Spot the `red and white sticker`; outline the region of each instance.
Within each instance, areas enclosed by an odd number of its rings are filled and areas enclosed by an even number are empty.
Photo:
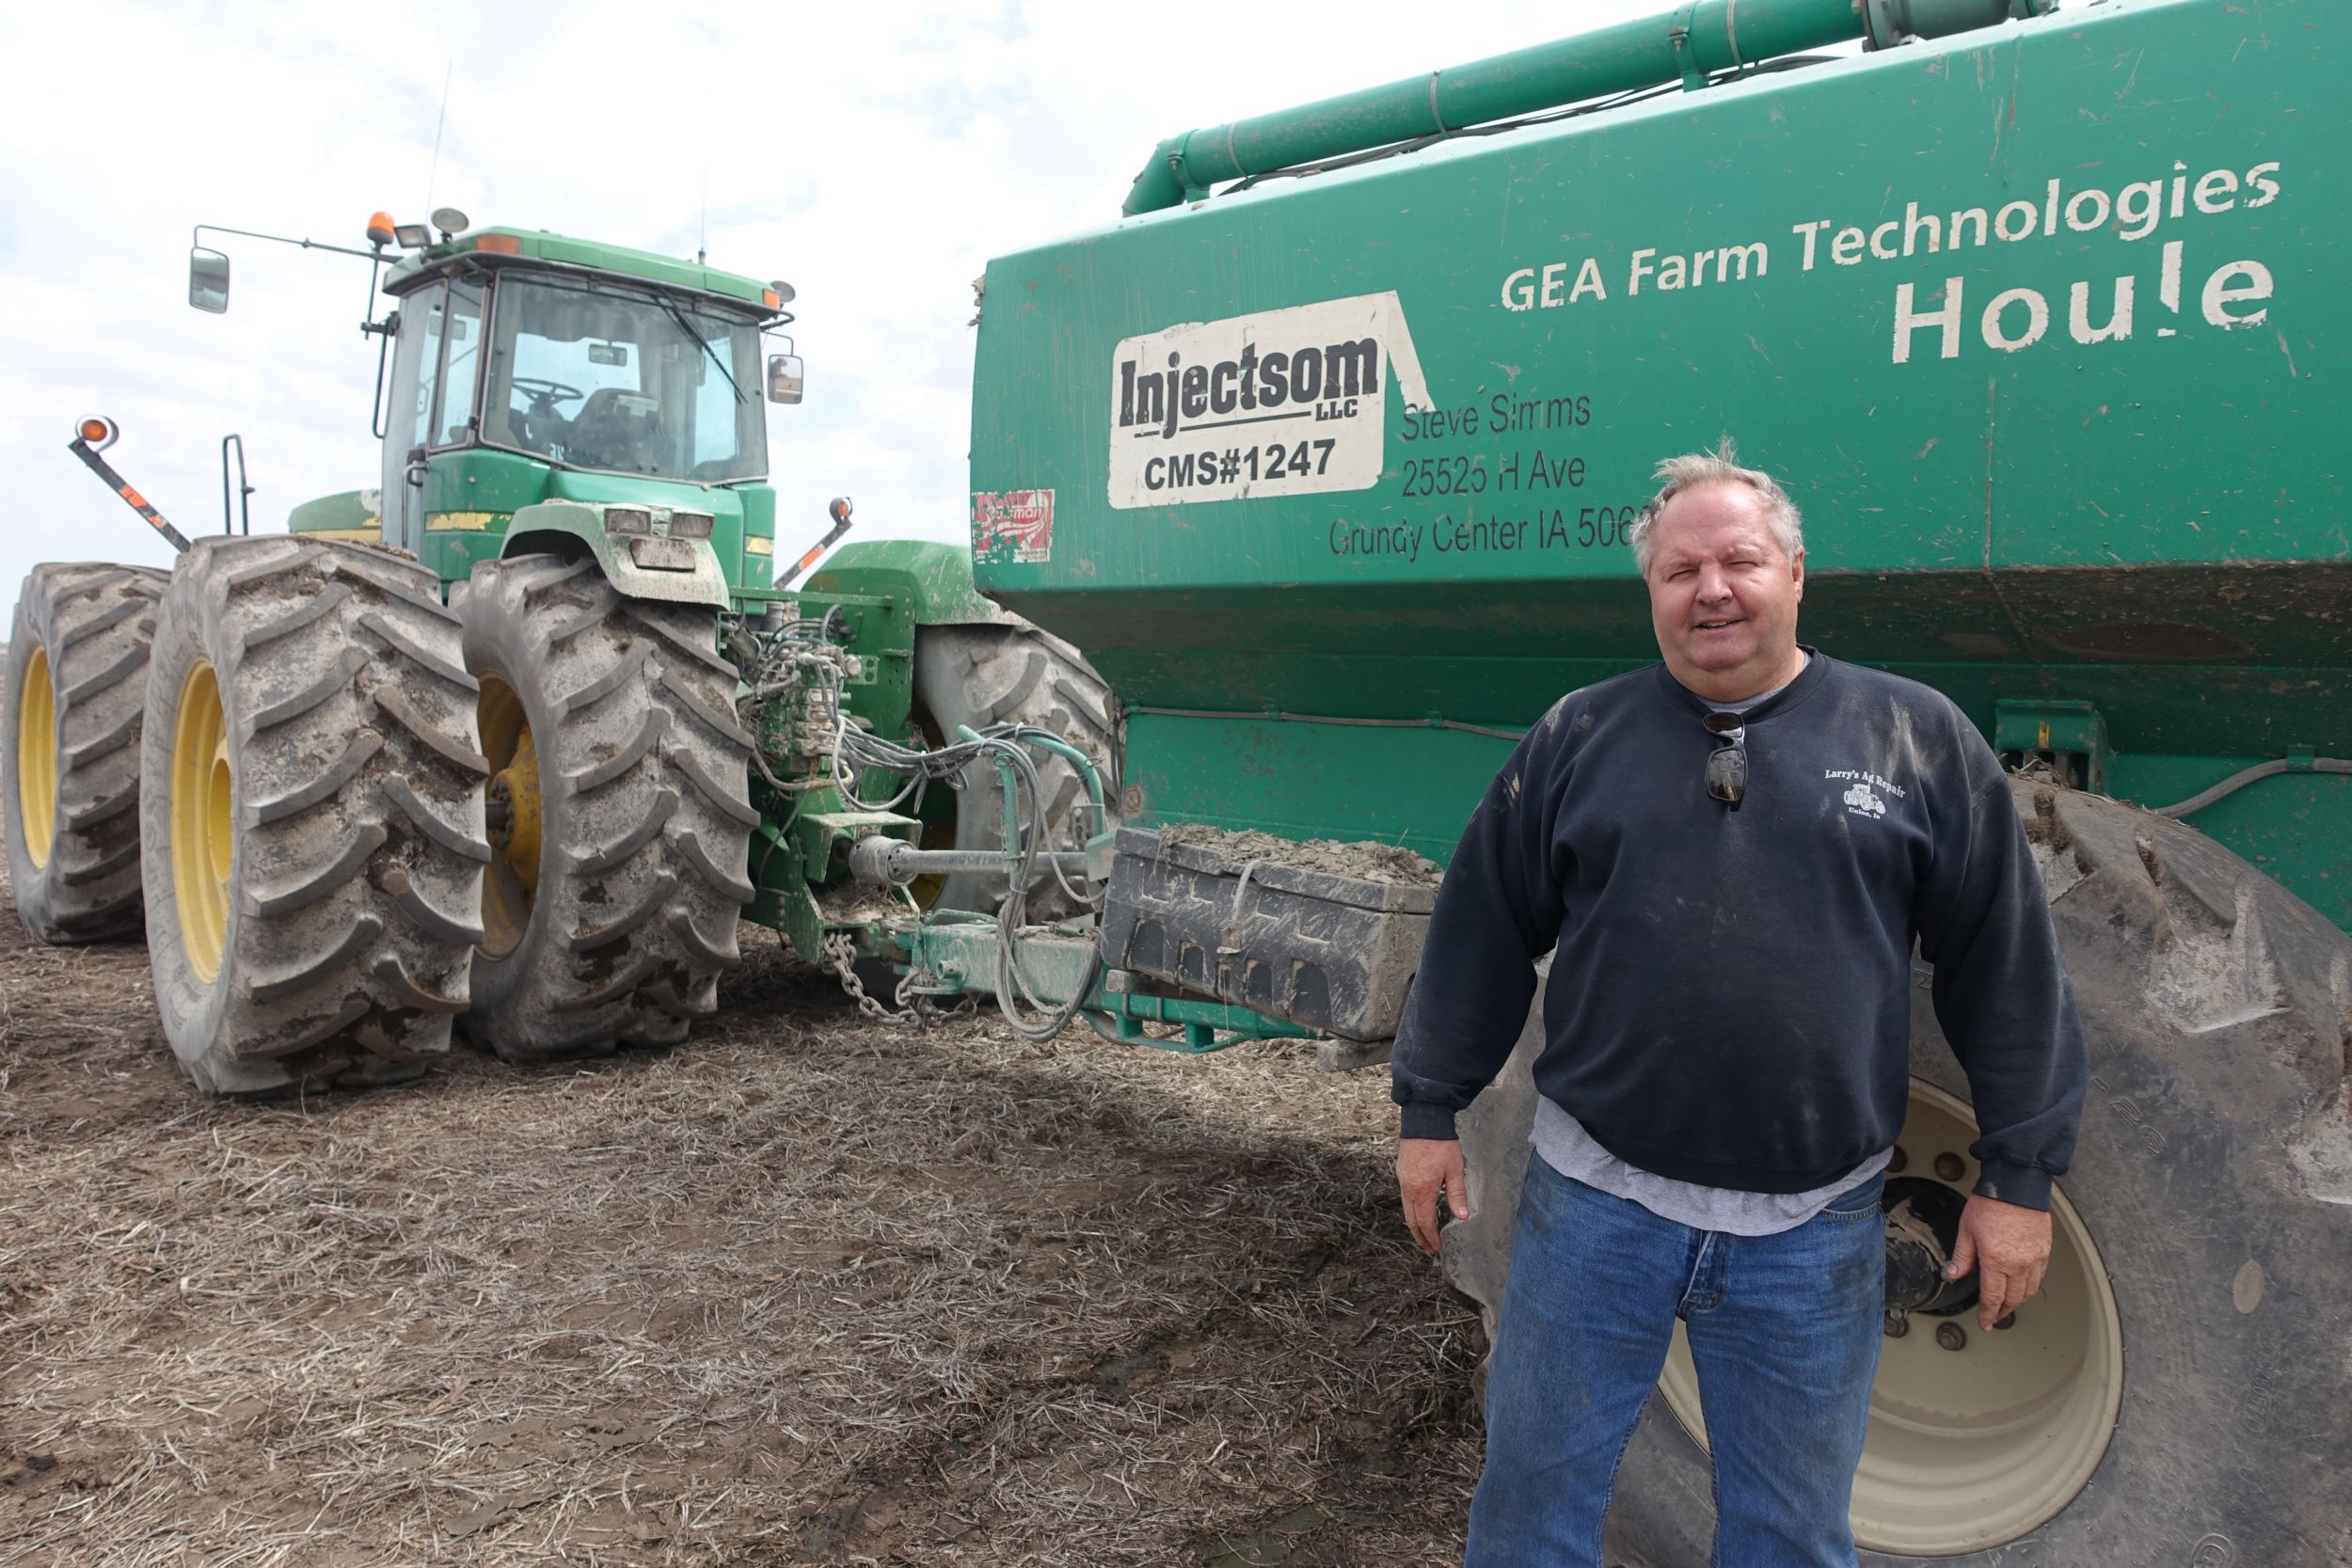
[[[974,492],[972,518],[972,546],[975,562],[1042,562],[1050,560],[1054,519],[1055,490],[1047,488],[1002,492]]]

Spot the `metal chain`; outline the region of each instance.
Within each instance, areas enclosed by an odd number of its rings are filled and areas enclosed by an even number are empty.
[[[868,993],[854,971],[855,945],[845,932],[828,932],[819,949],[862,1015],[878,1022],[910,1024],[919,1032],[944,1018],[965,1015],[977,1010],[976,998],[966,995],[950,1007],[943,1008],[929,995],[917,990],[918,987],[938,985],[939,977],[926,967],[913,967],[898,982],[893,996],[900,1010],[895,1011]]]
[[[855,947],[846,933],[827,932],[819,947],[862,1015],[878,1022],[919,1022],[913,1013],[895,1012],[868,994],[854,970]]]
[[[933,991],[923,988],[938,988],[942,978],[929,967],[915,966],[901,979],[895,994],[898,1005],[909,1009],[919,1032],[945,1019],[972,1015],[977,1010],[977,998],[966,993],[951,1006],[943,1007]]]

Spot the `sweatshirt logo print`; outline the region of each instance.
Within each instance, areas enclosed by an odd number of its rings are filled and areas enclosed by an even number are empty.
[[[1867,784],[1855,783],[1845,793],[1842,799],[1851,814],[1875,818],[1884,817],[1886,806],[1873,792]]]
[[[1823,777],[1833,787],[1841,783],[1848,785],[1841,798],[1850,814],[1874,820],[1883,820],[1888,814],[1887,798],[1899,802],[1910,793],[1903,787],[1870,770],[1848,769],[1824,769]]]

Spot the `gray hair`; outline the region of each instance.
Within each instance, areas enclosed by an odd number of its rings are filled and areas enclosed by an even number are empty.
[[[1656,519],[1672,499],[1686,490],[1707,483],[1737,483],[1748,486],[1764,499],[1767,520],[1785,556],[1792,562],[1804,546],[1801,514],[1780,484],[1765,472],[1738,465],[1735,444],[1726,434],[1714,451],[1689,453],[1666,458],[1658,464],[1653,476],[1663,483],[1625,534],[1639,573],[1645,578],[1652,556],[1651,530]]]

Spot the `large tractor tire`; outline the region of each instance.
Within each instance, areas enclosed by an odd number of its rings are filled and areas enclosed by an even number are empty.
[[[164,1033],[185,1070],[206,1091],[241,1094],[405,1080],[448,1051],[452,1018],[465,1008],[486,847],[483,835],[483,764],[474,729],[475,686],[461,665],[457,627],[430,572],[373,547],[285,537],[199,539],[183,557],[164,598],[151,662],[142,736],[140,814],[151,960]]]
[[[933,744],[953,743],[960,725],[977,729],[1014,721],[1045,729],[1090,756],[1101,776],[1111,827],[1120,810],[1120,749],[1114,701],[1106,684],[1073,646],[1014,616],[999,622],[920,627],[916,636],[914,694],[919,721]],[[953,832],[926,846],[971,849],[998,849],[1003,844],[1003,789],[996,767],[983,762],[968,768],[954,806]],[[1077,769],[1065,759],[1033,752],[1047,796],[1046,817],[1053,850],[1081,850],[1094,831],[1088,794]],[[928,902],[941,909],[993,912],[1009,892],[1005,878],[971,873],[947,876]],[[1048,922],[1083,913],[1048,868],[1031,879],[1026,909],[1032,922]]]
[[[36,939],[55,945],[136,934],[143,921],[139,863],[139,738],[156,609],[170,574],[149,568],[95,563],[51,563],[36,566],[22,586],[8,642],[5,705],[0,707],[0,794],[4,794],[9,877],[18,913]]]
[[[1853,1508],[1863,1562],[1883,1566],[1932,1558],[1959,1568],[2159,1562],[2196,1568],[2339,1568],[2352,1558],[2352,1500],[2343,1482],[2352,1441],[2352,1105],[2347,1105],[2346,1037],[2352,1022],[2352,940],[2262,874],[2194,830],[2113,801],[2023,779],[2013,782],[2079,1000],[2092,1071],[2081,1144],[2054,1212],[2056,1244],[2046,1286],[2006,1331],[1979,1332],[1972,1310],[1943,1320],[1914,1314],[1906,1335],[1885,1340]],[[1713,1498],[1694,1377],[1678,1333],[1662,1379],[1628,1450],[1609,1526],[1610,1560],[1632,1568],[1694,1568],[1708,1561]],[[1474,1216],[1445,1232],[1448,1273],[1492,1315],[1507,1263],[1511,1225],[1532,1108],[1531,1037],[1465,1123]],[[1890,1192],[1943,1186],[1957,1198],[1975,1180],[1966,1085],[1932,1019],[1922,971],[1914,1011],[1913,1101]]]
[[[736,720],[737,669],[717,654],[717,618],[710,609],[624,599],[592,562],[540,555],[479,564],[460,599],[467,665],[482,682],[480,725],[490,766],[492,858],[483,892],[484,942],[474,969],[474,1006],[464,1021],[469,1037],[508,1060],[549,1059],[683,1041],[693,1020],[715,1012],[720,973],[739,960],[736,924],[753,891],[747,876],[749,837],[759,817],[750,803],[746,771],[753,740]]]

